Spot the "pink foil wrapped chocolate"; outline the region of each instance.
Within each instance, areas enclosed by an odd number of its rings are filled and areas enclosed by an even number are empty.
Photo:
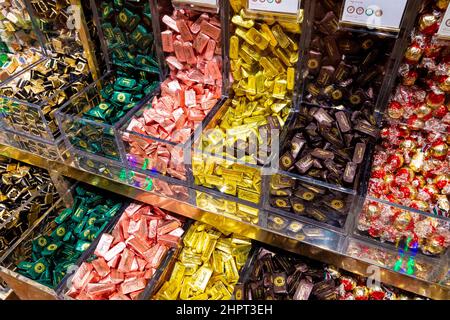
[[[222,93],[222,78],[221,33],[219,17],[213,14],[196,12],[197,11],[174,9],[172,16],[164,15],[162,19],[162,26],[168,28],[161,33],[162,46],[170,72],[168,77],[161,85],[161,93],[153,98],[151,102],[136,114],[126,125],[126,131],[123,136],[127,151],[127,157],[130,163],[145,170],[150,170],[182,180],[186,180],[183,149],[179,144],[183,144],[188,141],[193,132],[218,101]]]
[[[82,264],[74,275],[71,281],[71,286],[66,295],[79,300],[131,300],[138,299],[157,269],[170,249],[177,247],[184,232],[181,221],[159,209],[148,205],[133,203],[127,208],[112,233],[102,235],[92,257]]]

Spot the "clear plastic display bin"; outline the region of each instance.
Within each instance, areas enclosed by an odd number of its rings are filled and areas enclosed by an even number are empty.
[[[120,135],[123,141],[126,161],[129,169],[146,174],[158,175],[163,179],[167,176],[168,181],[173,180],[192,184],[191,167],[191,150],[193,142],[201,133],[211,119],[224,102],[224,99],[218,101],[205,118],[200,122],[196,124],[196,128],[192,131],[188,128],[181,128],[173,132],[172,135],[164,139],[154,137],[148,134],[142,129],[144,125],[136,119],[146,119],[146,114],[152,110],[152,104],[150,103],[141,107],[132,117],[121,126]]]
[[[128,170],[126,184],[142,190],[151,192],[167,198],[188,203],[192,203],[191,194],[192,190],[188,187],[186,187],[184,183],[180,183],[180,181],[169,177],[163,177],[158,174],[154,174],[137,172],[132,170]]]
[[[379,243],[383,243],[395,250],[397,248],[404,248],[413,254],[437,257],[445,256],[450,245],[450,219],[430,214],[426,214],[414,209],[410,209],[371,197],[367,197],[364,202],[361,211],[356,217],[354,233],[355,234]]]
[[[20,148],[20,143],[17,141],[13,139],[14,134],[11,132],[1,127],[0,128],[0,144],[11,146],[16,148]]]
[[[63,198],[67,198],[66,195],[59,200],[26,231],[15,244],[9,247],[0,258],[0,275],[6,274],[8,283],[16,292],[15,288],[25,288],[31,286],[40,291],[57,298],[56,287],[51,285],[59,278],[53,278],[57,274],[47,274],[43,273],[41,276],[49,280],[42,280],[41,283],[31,277],[24,276],[18,272],[18,266],[21,262],[29,260],[32,256],[32,252],[37,243],[38,238],[54,236],[58,226],[65,227],[64,223],[56,224],[55,219],[60,216],[65,208],[70,208],[74,205],[71,203],[63,204]],[[75,196],[76,189],[82,186],[87,191],[93,190],[107,199],[115,199],[117,204],[121,205],[120,209],[103,225],[103,232],[109,232],[118,220],[128,204],[123,198],[118,199],[118,196],[94,188],[80,183],[75,183],[66,193]],[[59,253],[68,258],[75,256],[79,256],[75,261],[78,263],[86,258],[86,250],[94,246],[98,243],[99,237],[94,237],[86,249],[84,244],[78,249],[72,248],[67,244],[64,254]],[[32,272],[40,278],[39,273],[44,272],[35,266]],[[16,280],[12,283],[8,279],[12,276]],[[63,268],[70,268],[69,263]],[[56,283],[60,284],[63,278]],[[51,246],[51,243],[46,249]]]
[[[180,248],[174,248],[170,248],[162,259],[160,264],[149,279],[145,279],[148,281],[145,287],[135,300],[148,300],[153,293],[154,287],[160,285],[159,283],[165,278],[161,277],[164,275],[166,270],[176,259]],[[73,289],[73,285],[71,281],[72,275],[67,275],[61,282],[56,291],[60,299],[67,300],[75,300],[68,295]],[[97,245],[92,245],[85,253],[83,259],[80,259],[77,263],[78,269],[83,263],[93,261],[96,257],[95,252]],[[111,229],[111,231],[102,233],[99,237],[100,239],[104,233],[107,233],[114,236],[114,229],[121,229],[123,225],[121,225],[121,219],[119,219],[115,225]],[[185,233],[187,229],[191,224],[191,220],[182,220],[183,225],[181,226]]]
[[[439,217],[450,217],[450,160],[449,155],[450,135],[444,132],[432,131],[433,128],[421,129],[410,125],[385,123],[381,131],[381,139],[375,148],[372,167],[368,180],[368,195],[386,201],[404,208],[419,211],[425,214],[430,214]]]
[[[66,146],[64,141],[61,137],[54,141],[49,141],[42,139],[31,137],[27,135],[22,134],[18,132],[10,132],[6,130],[4,131],[9,135],[10,139],[8,145],[12,146],[25,151],[49,160],[56,161],[64,161],[64,154],[66,150]]]
[[[176,180],[169,177],[163,177],[157,174],[145,174],[128,169],[122,165],[104,158],[72,148],[67,151],[65,155],[66,157],[74,160],[74,166],[88,172],[130,186],[171,199],[175,199],[179,201],[191,202],[190,192],[188,187]]]
[[[216,195],[209,192],[204,192],[195,190],[195,205],[199,208],[208,212],[212,212],[216,214],[231,218],[232,219],[249,223],[257,226],[260,222],[260,214],[261,210],[255,205],[248,204],[236,198],[228,198],[224,195]]]
[[[382,244],[370,241],[349,238],[349,240],[344,251],[348,256],[371,263],[377,266],[383,267],[403,274],[420,279],[436,283],[441,276],[443,269],[442,259],[438,259],[414,254],[401,246],[396,250]]]
[[[345,237],[337,232],[333,231],[328,228],[324,228],[310,222],[301,219],[266,211],[264,211],[266,225],[264,227],[274,233],[299,241],[316,246],[325,248],[330,251],[339,252],[344,244]]]
[[[92,154],[73,148],[69,148],[64,155],[69,159],[73,159],[75,167],[79,168],[87,172],[107,178],[116,181],[126,181],[127,175],[127,170],[122,166],[115,161],[111,161],[107,159],[102,157],[98,157]]]
[[[264,208],[272,212],[288,218],[302,220],[311,223],[315,223],[321,227],[328,228],[341,233],[346,233],[350,229],[353,216],[360,206],[361,199],[357,192],[329,184],[325,183],[318,183],[312,179],[304,177],[295,176],[288,173],[278,173],[271,176],[264,177],[267,181],[264,187]]]
[[[59,137],[60,133],[55,118],[55,113],[58,107],[60,106],[83,87],[85,86],[85,77],[82,72],[66,74],[62,71],[67,68],[71,69],[75,72],[76,66],[72,65],[78,60],[67,57],[43,59],[36,65],[31,67],[8,82],[0,85],[1,120],[3,127],[13,131],[21,132],[31,137],[36,137],[44,140],[53,142]]]
[[[56,112],[56,116],[60,129],[67,144],[78,150],[120,163],[125,163],[122,153],[122,143],[118,133],[118,127],[125,121],[148,100],[157,86],[157,82],[149,83],[144,81],[140,82],[139,77],[129,77],[113,72],[109,72],[100,79],[92,83],[76,95]]]
[[[399,26],[386,28],[377,18],[372,17],[360,23],[346,19],[344,9],[346,1],[322,1],[311,1],[308,14],[312,18],[309,23],[310,33],[305,45],[306,55],[302,65],[302,102],[317,106],[325,106],[329,107],[342,105],[349,110],[359,109],[364,106],[372,111],[379,110],[384,107],[386,91],[390,90],[390,80],[394,65],[401,57],[397,44],[401,42],[408,20],[414,19],[415,12],[406,11],[414,1],[408,1],[404,14],[400,19]]]
[[[371,115],[360,112],[350,112],[336,108],[324,108],[312,107],[302,104],[299,111],[295,113],[288,129],[277,159],[275,174],[271,177],[266,176],[264,182],[265,208],[276,212],[293,214],[311,218],[323,225],[345,233],[349,225],[347,217],[358,211],[361,203],[359,196],[364,196],[367,190],[367,176],[371,163],[374,145],[379,135],[376,122]]]
[[[220,6],[216,5],[206,11],[195,3],[188,3],[165,1],[152,1],[152,11],[154,22],[155,41],[161,43],[161,67],[165,71],[170,70],[161,85],[161,90],[151,103],[140,110],[122,128],[126,155],[130,169],[146,173],[152,172],[183,181],[192,186],[192,178],[190,174],[190,153],[193,137],[204,128],[223,102],[221,98],[224,91],[226,75],[224,71],[225,52],[222,45],[226,36],[223,31],[223,13]],[[180,53],[184,52],[191,53],[189,61]]]

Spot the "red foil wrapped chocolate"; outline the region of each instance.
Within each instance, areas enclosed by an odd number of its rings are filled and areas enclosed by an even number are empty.
[[[413,252],[416,248],[426,255],[440,255],[445,253],[450,243],[450,223],[447,221],[406,210],[375,201],[366,200],[358,220],[358,230],[364,234],[381,241],[390,243],[394,245],[403,247],[402,243],[406,243],[408,247],[408,251]]]
[[[419,16],[410,44],[404,54],[404,62],[400,68],[400,83],[394,93],[386,112],[387,119],[397,122],[406,123],[415,129],[428,128],[442,132],[450,133],[450,108],[448,95],[450,91],[450,50],[448,44],[437,39],[436,35],[448,4],[444,4],[445,1],[433,1]]]
[[[416,130],[406,125],[390,124],[381,130],[381,141],[374,154],[372,171],[369,186],[369,195],[385,200],[426,212],[431,212],[448,217],[450,213],[450,157],[448,141],[448,134],[424,130]]]

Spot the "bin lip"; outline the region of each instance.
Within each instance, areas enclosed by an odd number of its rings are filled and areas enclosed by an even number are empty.
[[[271,207],[268,203],[265,209],[268,214],[275,216],[280,216],[284,218],[299,222],[299,223],[311,225],[317,227],[321,229],[327,230],[344,236],[347,234],[346,227],[347,223],[353,219],[352,212],[348,213],[343,227],[338,227],[322,222],[313,219],[306,216],[295,215],[295,214],[289,211],[283,211],[280,209]]]
[[[36,136],[29,134],[28,133],[10,129],[5,127],[0,127],[1,130],[6,132],[10,134],[16,134],[22,137],[42,143],[48,144],[56,147],[60,143],[64,140],[62,136],[57,137],[59,138],[55,138],[52,140],[48,140],[41,137]]]
[[[41,101],[37,103],[31,103],[27,101],[18,99],[14,97],[8,97],[0,94],[0,98],[5,98],[21,104],[24,104],[33,107],[41,108],[45,106],[48,102],[58,95],[59,93],[64,91],[68,88],[74,83],[88,77],[89,76],[85,74],[81,74],[71,81],[68,82],[56,90],[54,94],[49,97],[40,97]],[[39,60],[21,71],[15,76],[6,82],[0,83],[0,87],[2,87],[25,73],[34,69],[38,65],[46,62],[53,58],[51,57],[44,57]]]
[[[103,122],[92,120],[82,115],[76,114],[68,111],[70,110],[70,106],[74,100],[78,98],[84,94],[89,90],[96,87],[100,83],[109,77],[112,77],[118,75],[113,71],[107,71],[102,77],[92,82],[84,88],[79,92],[73,96],[61,106],[56,110],[55,116],[58,120],[58,124],[62,129],[62,119],[66,116],[79,119],[94,124],[116,128],[120,128],[125,121],[139,109],[149,101],[156,93],[159,89],[160,83],[156,80],[153,82],[158,84],[150,93],[145,96],[131,109],[118,121],[114,124],[110,124]]]
[[[85,250],[76,263],[78,267],[87,262],[90,258],[95,257],[94,251],[97,247],[99,241],[103,234],[111,234],[115,228],[119,227],[120,220],[125,213],[126,208],[133,203],[139,203],[145,206],[154,206],[138,201],[127,201],[121,208],[121,212],[112,224],[112,221],[99,236],[91,244],[87,250]],[[171,261],[176,258],[176,253],[180,246],[177,248],[170,248],[153,275],[148,281],[144,291],[139,295],[139,300],[148,300],[152,294],[156,285],[160,279],[163,272]],[[66,275],[58,285],[55,291],[58,296],[66,299],[77,300],[67,296],[68,291],[73,287],[67,283],[71,275]],[[183,223],[182,227],[184,231],[183,235],[180,240],[181,243],[188,229],[192,223],[191,219],[173,213],[167,210],[164,210],[169,216],[178,218]]]
[[[1,267],[3,263],[11,254],[17,247],[20,244],[39,226],[42,221],[46,219],[53,210],[57,208],[63,201],[61,196],[42,216],[35,221],[33,225],[29,226],[27,230],[23,233],[19,239],[4,252],[2,256],[0,256],[0,267]],[[71,189],[70,189],[66,192],[70,192]]]
[[[160,138],[149,135],[142,134],[131,130],[126,130],[129,123],[135,116],[137,112],[146,107],[148,102],[150,102],[150,99],[138,109],[127,119],[121,123],[119,128],[119,132],[121,136],[125,133],[128,134],[132,134],[144,138],[150,139],[159,142],[169,144],[174,146],[181,145],[183,149],[187,148],[195,144],[195,138],[200,137],[202,133],[202,129],[206,127],[225,103],[227,101],[227,97],[221,96],[210,110],[202,121],[197,122],[195,127],[192,131],[188,139],[181,143],[177,143],[170,140]],[[160,88],[159,88],[153,92],[152,98],[160,94]]]

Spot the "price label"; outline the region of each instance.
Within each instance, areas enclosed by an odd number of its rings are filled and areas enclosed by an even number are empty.
[[[262,11],[274,13],[293,14],[297,14],[300,7],[300,0],[248,0],[248,10]]]
[[[217,1],[218,0],[173,0],[175,1],[171,1],[174,3],[186,5],[200,6],[209,7],[214,7],[214,8],[218,6]]]
[[[344,6],[342,13],[341,22],[365,26],[371,28],[393,30],[399,30],[400,25],[407,2],[407,0],[346,0]]]
[[[438,31],[438,37],[441,38],[450,39],[450,5],[447,9]]]

